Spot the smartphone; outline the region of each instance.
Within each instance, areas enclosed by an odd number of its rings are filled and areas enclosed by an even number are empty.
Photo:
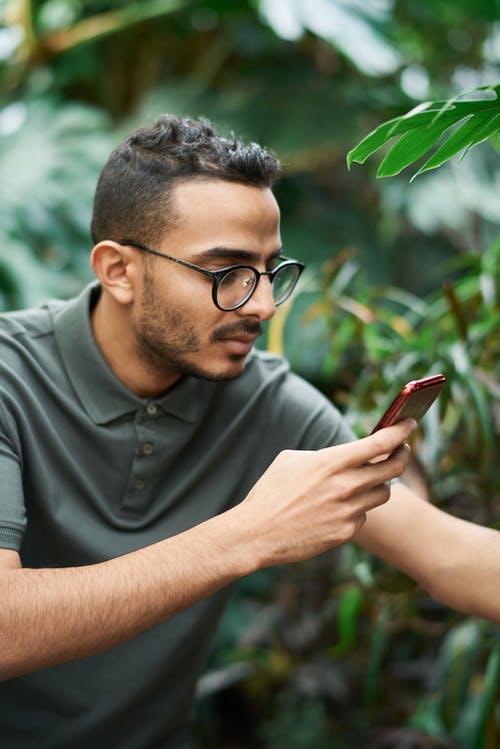
[[[424,378],[408,382],[401,390],[372,431],[372,433],[380,429],[391,425],[406,418],[412,418],[419,421],[438,396],[440,393],[446,381],[446,377],[441,374],[436,374]]]

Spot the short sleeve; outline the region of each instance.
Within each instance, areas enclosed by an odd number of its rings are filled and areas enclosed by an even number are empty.
[[[356,437],[335,405],[309,383],[296,375],[290,374],[290,383],[294,393],[294,401],[300,403],[303,412],[302,417],[303,423],[300,438],[299,449],[317,449],[354,441]]]
[[[20,452],[16,448],[14,438],[10,435],[5,414],[0,401],[0,548],[4,548],[19,551],[21,546],[23,536],[26,525],[26,519],[22,475],[22,464]]]
[[[289,448],[293,449],[314,450],[353,441],[356,437],[337,408],[316,388],[301,377],[290,371],[287,361],[268,355],[261,358],[272,373],[266,392],[266,399],[263,407],[267,417],[266,440],[280,449]]]

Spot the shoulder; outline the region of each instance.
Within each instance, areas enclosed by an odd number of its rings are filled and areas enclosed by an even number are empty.
[[[47,308],[31,309],[0,314],[0,369],[4,379],[9,371],[16,372],[22,376],[30,364],[34,365],[39,358],[40,347],[46,339],[52,335],[52,325]]]
[[[321,393],[313,386],[291,370],[289,364],[283,357],[255,349],[250,356],[243,374],[233,384],[232,394],[241,402],[252,403],[256,419],[265,420],[266,429],[270,430],[276,435],[286,435],[288,440],[292,434],[295,448],[313,449],[353,439],[354,435],[346,425],[338,409]]]
[[[291,370],[288,361],[283,357],[264,351],[255,350],[249,358],[245,371],[241,378],[241,384],[253,390],[259,389],[273,395],[277,400],[288,408],[292,407],[309,411],[331,407],[330,401],[312,385]]]
[[[0,313],[0,338],[2,343],[6,343],[10,339],[19,339],[34,340],[52,334],[54,330],[54,320],[58,313],[64,309],[68,302],[60,300],[50,300],[44,305],[38,308],[31,308],[8,312]]]
[[[26,336],[29,337],[37,337],[51,332],[52,325],[47,306],[39,309],[30,309],[0,314],[0,334],[4,341],[9,338]]]
[[[53,309],[65,303],[54,302],[38,309],[30,309],[0,314],[0,399],[5,406],[13,400],[25,403],[26,407],[36,399],[40,384],[45,388],[60,377],[60,360],[54,334]]]

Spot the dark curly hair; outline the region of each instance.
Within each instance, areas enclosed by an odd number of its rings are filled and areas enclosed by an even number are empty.
[[[118,241],[125,237],[133,237],[145,243],[159,242],[175,221],[172,205],[172,189],[181,181],[197,179],[218,179],[262,187],[272,187],[281,174],[281,163],[272,153],[255,143],[243,143],[234,138],[228,139],[219,134],[210,121],[204,118],[194,119],[171,115],[162,115],[153,126],[138,129],[130,134],[111,154],[100,175],[95,194],[91,231],[94,243],[107,239]]]

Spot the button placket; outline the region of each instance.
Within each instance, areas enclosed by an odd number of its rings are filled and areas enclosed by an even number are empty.
[[[156,424],[161,412],[157,404],[151,401],[138,411],[135,418],[136,449],[131,468],[130,478],[127,491],[123,499],[123,508],[128,510],[137,511],[143,510],[151,500],[148,489],[154,479],[155,463],[153,459],[155,451],[155,441],[157,434]]]
[[[144,442],[142,445],[141,450],[141,454],[145,456],[147,456],[151,455],[154,451],[154,446],[152,442]]]

